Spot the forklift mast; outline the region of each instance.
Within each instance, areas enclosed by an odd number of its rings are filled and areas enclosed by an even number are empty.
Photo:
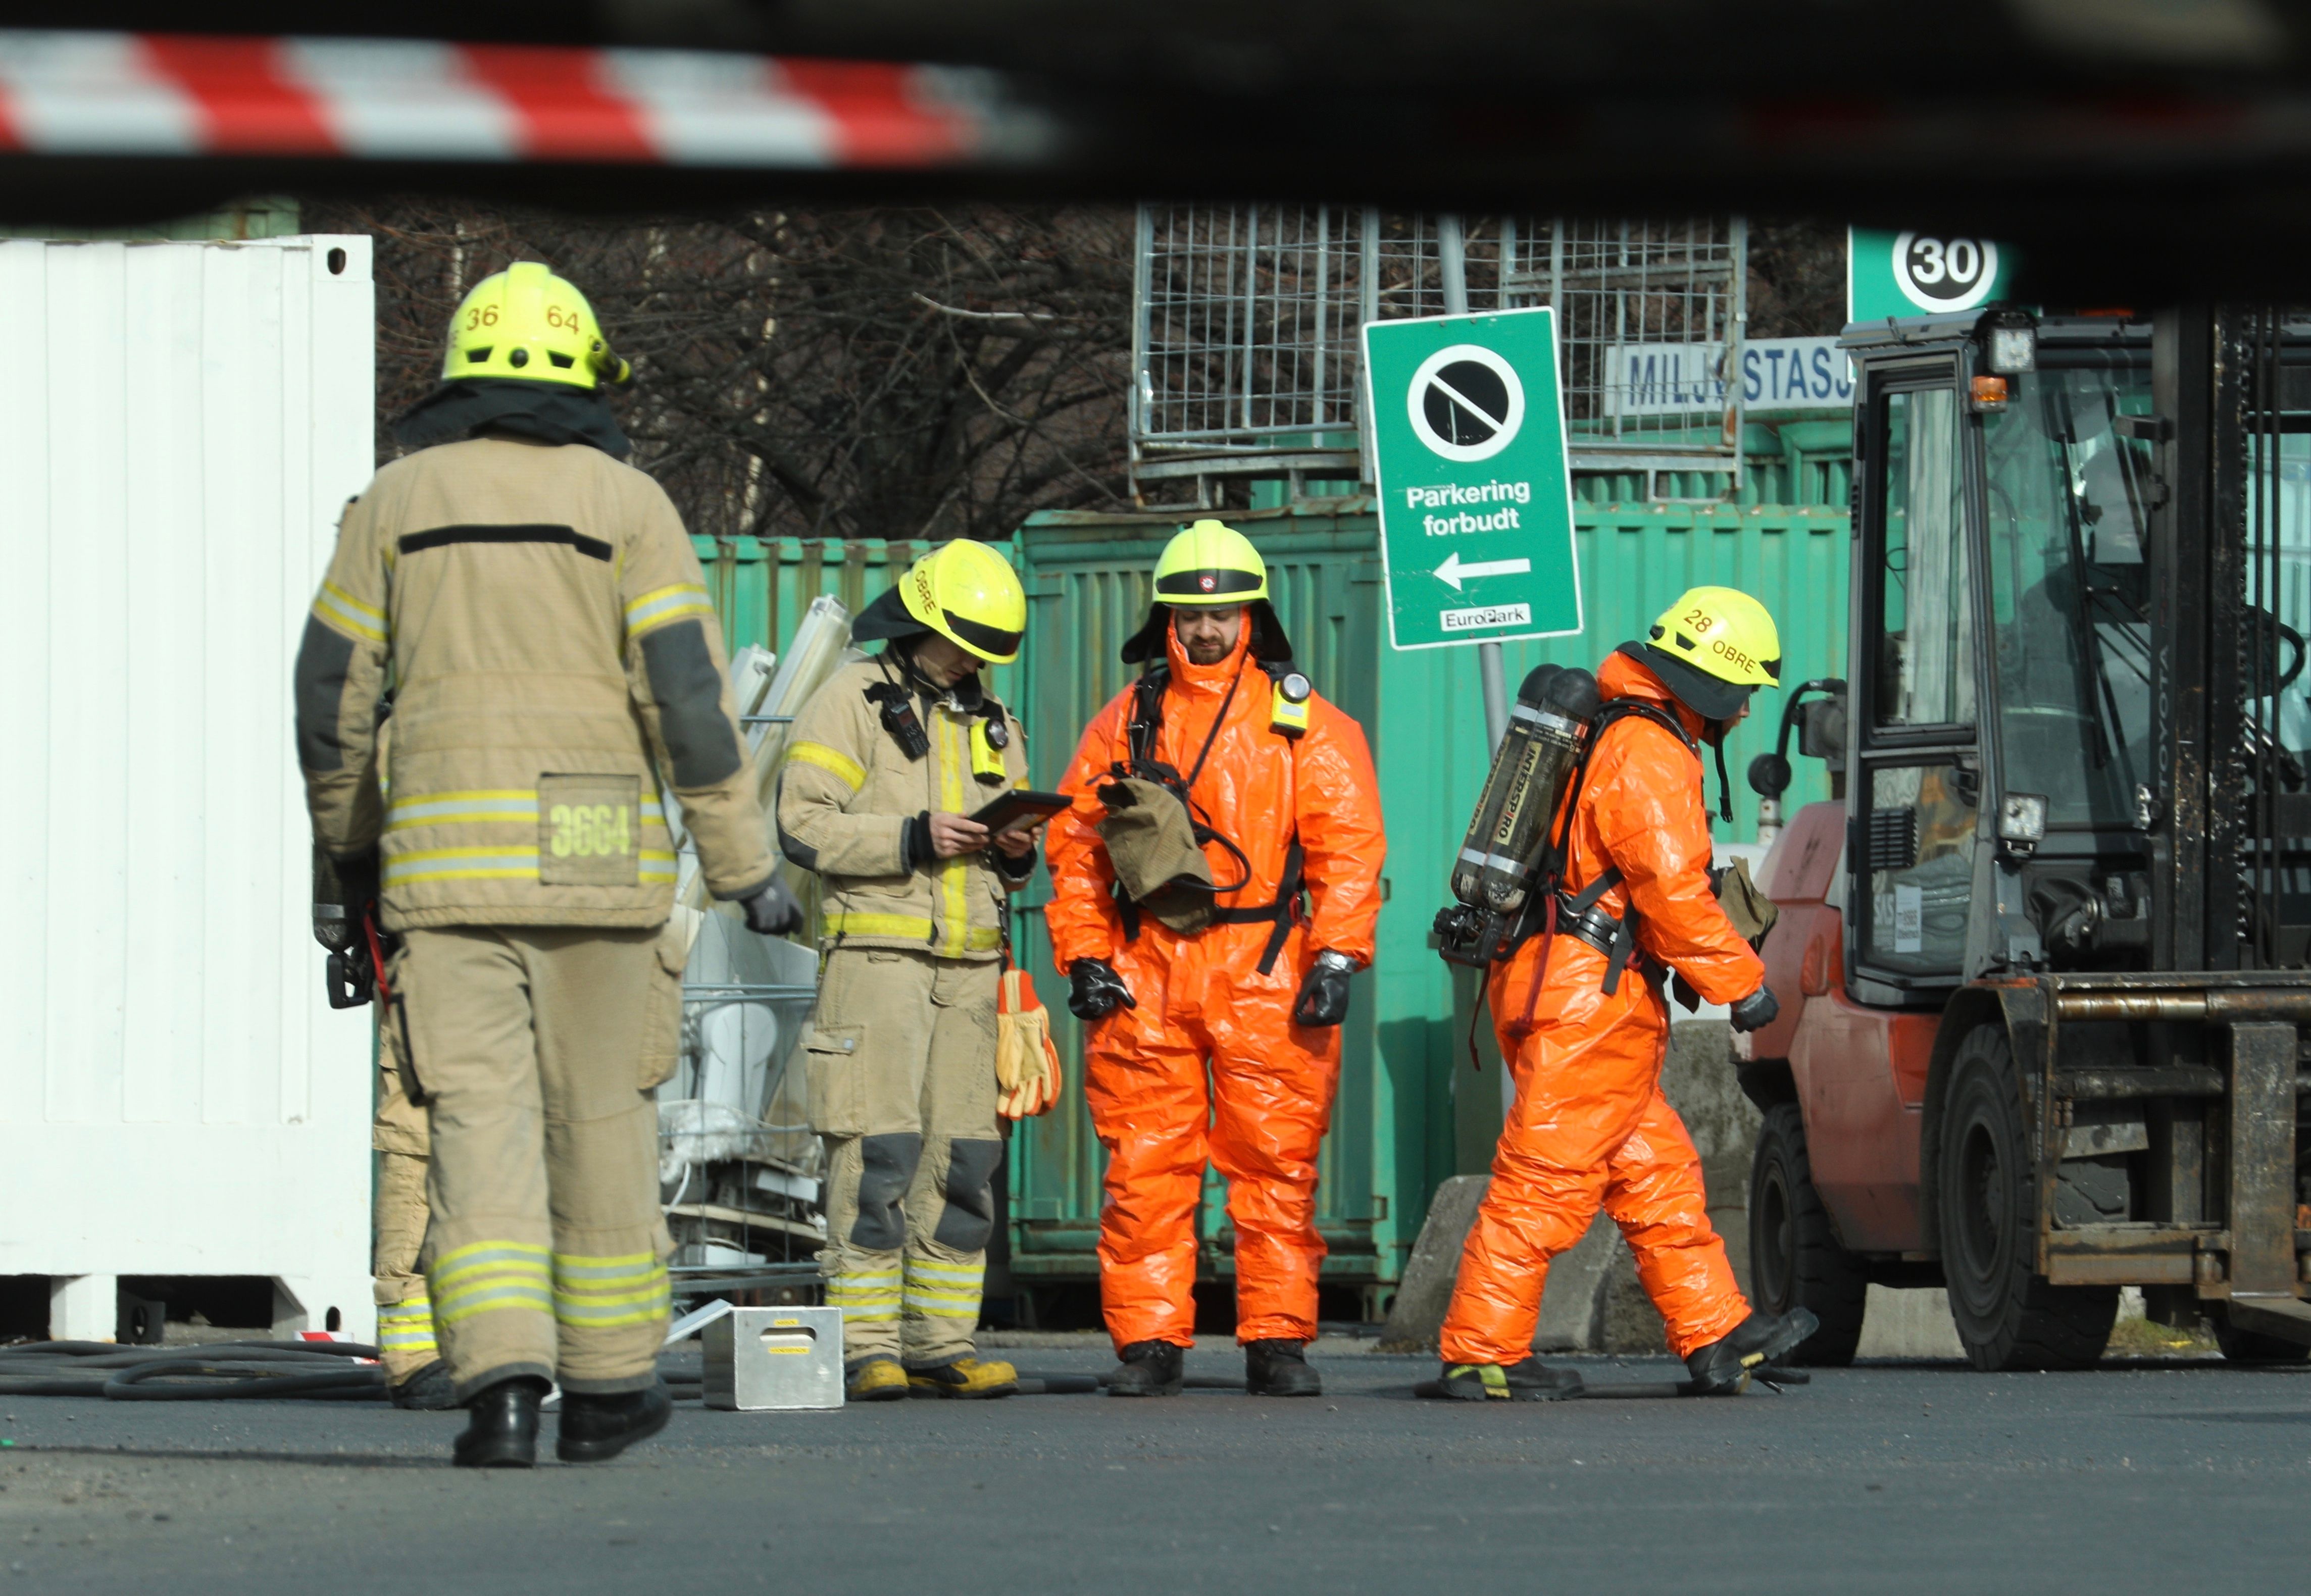
[[[2151,378],[2156,479],[2151,516],[2153,737],[2158,782],[2150,831],[2154,875],[2153,968],[2168,971],[2265,971],[2302,968],[2311,936],[2311,897],[2300,881],[2311,840],[2311,793],[2305,792],[2303,674],[2307,554],[2311,554],[2311,501],[2307,501],[2306,468],[2311,466],[2311,322],[2271,307],[2197,306],[2163,312],[2154,319]]]

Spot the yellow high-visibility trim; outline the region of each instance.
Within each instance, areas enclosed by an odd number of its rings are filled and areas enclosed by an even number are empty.
[[[477,789],[408,796],[390,804],[384,830],[390,832],[416,826],[468,823],[535,823],[537,818],[537,795],[535,789]],[[643,798],[638,806],[642,825],[664,824],[664,807],[658,798]]]
[[[440,1310],[435,1316],[438,1325],[453,1324],[484,1313],[507,1309],[525,1309],[550,1315],[553,1312],[549,1294],[543,1286],[510,1281],[485,1290],[478,1288],[461,1298],[458,1305]]]
[[[949,812],[965,813],[964,785],[968,778],[971,757],[968,725],[949,713],[938,714],[944,757],[940,774],[943,800]],[[967,858],[961,856],[945,861],[940,870],[946,937],[941,953],[952,957],[966,950],[968,932],[968,880],[970,867]]]
[[[666,1269],[653,1252],[621,1255],[554,1255],[553,1261],[554,1315],[558,1321],[578,1328],[609,1329],[658,1321],[670,1313],[670,1282]]]
[[[462,1278],[484,1269],[501,1266],[547,1275],[550,1248],[510,1241],[493,1240],[472,1243],[440,1256],[428,1271],[429,1285],[437,1292],[445,1282]]]
[[[536,846],[497,845],[459,847],[419,850],[388,857],[382,875],[385,883],[462,879],[535,879],[538,872]]]
[[[690,615],[712,615],[711,603],[703,589],[689,584],[676,584],[643,594],[624,606],[624,619],[628,637],[638,637],[652,630]]]
[[[845,936],[897,938],[929,943],[935,928],[928,918],[879,913],[842,912],[828,911],[823,916],[823,934],[830,938]],[[961,940],[962,948],[968,951],[991,951],[1000,946],[1001,932],[998,928],[982,928],[968,930]]]
[[[932,923],[928,918],[892,914],[827,911],[823,917],[825,934],[831,937],[850,936],[870,936],[907,938],[929,943],[932,933]]]
[[[437,1327],[452,1324],[483,1313],[506,1309],[525,1309],[552,1313],[547,1248],[508,1240],[492,1240],[469,1243],[439,1257],[428,1271],[429,1286],[435,1303],[432,1317]]]
[[[388,832],[416,826],[472,822],[536,822],[537,796],[535,789],[483,789],[412,796],[395,801],[388,807],[384,829]]]
[[[378,1346],[397,1350],[430,1351],[438,1347],[430,1299],[422,1295],[378,1308]]]
[[[983,1265],[939,1265],[919,1263],[911,1260],[906,1269],[906,1281],[911,1286],[919,1282],[941,1286],[974,1286],[983,1281]]]
[[[976,1318],[982,1305],[981,1298],[976,1295],[966,1298],[935,1298],[911,1295],[904,1304],[907,1311],[922,1317]]]
[[[313,613],[344,627],[371,641],[383,642],[387,638],[387,618],[383,612],[360,601],[333,583],[325,580],[313,606]]]
[[[789,750],[788,757],[790,762],[798,762],[825,770],[845,782],[854,793],[863,786],[867,774],[864,766],[837,750],[818,742],[798,742]]]

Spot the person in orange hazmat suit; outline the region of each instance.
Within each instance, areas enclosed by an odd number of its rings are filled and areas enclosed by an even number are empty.
[[[1208,1159],[1229,1180],[1228,1211],[1236,1234],[1237,1331],[1252,1393],[1295,1397],[1321,1391],[1303,1349],[1316,1336],[1317,1278],[1326,1249],[1313,1221],[1318,1153],[1335,1093],[1350,975],[1371,962],[1385,845],[1374,763],[1358,723],[1312,692],[1269,602],[1265,564],[1246,538],[1216,520],[1200,520],[1171,541],[1156,569],[1156,605],[1121,657],[1147,672],[1090,722],[1061,786],[1075,806],[1054,820],[1047,849],[1054,894],[1046,914],[1057,966],[1071,977],[1070,1010],[1087,1022],[1085,1094],[1108,1157],[1099,1249],[1104,1316],[1121,1364],[1108,1384],[1112,1395],[1171,1395],[1181,1390],[1199,1257],[1193,1217]],[[1135,874],[1114,822],[1130,775],[1169,777],[1189,808],[1164,796],[1190,867],[1208,869],[1208,885],[1135,900],[1122,885]]]
[[[1583,1237],[1601,1204],[1621,1228],[1675,1353],[1687,1360],[1696,1394],[1736,1393],[1759,1365],[1794,1348],[1815,1326],[1802,1309],[1779,1319],[1750,1312],[1708,1218],[1699,1157],[1659,1085],[1670,1027],[1661,981],[1674,971],[1705,1000],[1730,1004],[1733,1025],[1747,1031],[1770,1022],[1777,1007],[1757,955],[1730,922],[1714,894],[1699,746],[1721,743],[1758,685],[1778,679],[1781,650],[1773,619],[1754,598],[1730,589],[1692,589],[1651,629],[1650,642],[1624,644],[1599,670],[1601,707],[1584,772],[1567,785],[1560,889],[1553,931],[1531,936],[1492,972],[1488,998],[1516,1091],[1442,1329],[1440,1395],[1469,1400],[1550,1400],[1579,1393],[1579,1376],[1543,1366],[1530,1352],[1548,1261]]]

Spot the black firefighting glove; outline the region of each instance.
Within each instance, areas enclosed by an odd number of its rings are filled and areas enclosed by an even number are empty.
[[[362,920],[379,894],[379,856],[375,849],[349,858],[333,858],[316,847],[313,856],[313,929],[317,943],[333,952],[344,952],[362,938]]]
[[[1338,1026],[1345,1019],[1349,1006],[1350,981],[1357,967],[1353,957],[1327,949],[1318,954],[1299,991],[1292,1015],[1292,1023],[1300,1027],[1317,1028]]]
[[[801,906],[789,890],[774,876],[765,886],[739,903],[748,929],[763,936],[786,936],[801,928],[804,917]]]
[[[1069,965],[1070,990],[1067,1008],[1077,1018],[1088,1021],[1106,1017],[1120,1007],[1136,1009],[1137,1004],[1119,972],[1104,961],[1094,959],[1077,959]]]
[[[1736,1032],[1753,1032],[1770,1025],[1777,1016],[1779,1010],[1778,1001],[1769,988],[1762,984],[1756,990],[1731,1006],[1729,1016],[1731,1026]]]

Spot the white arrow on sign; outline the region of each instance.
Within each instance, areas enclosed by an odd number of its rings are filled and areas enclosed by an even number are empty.
[[[1463,579],[1504,575],[1518,575],[1529,573],[1531,568],[1529,557],[1478,563],[1461,563],[1456,550],[1433,573],[1457,591],[1461,589]]]

